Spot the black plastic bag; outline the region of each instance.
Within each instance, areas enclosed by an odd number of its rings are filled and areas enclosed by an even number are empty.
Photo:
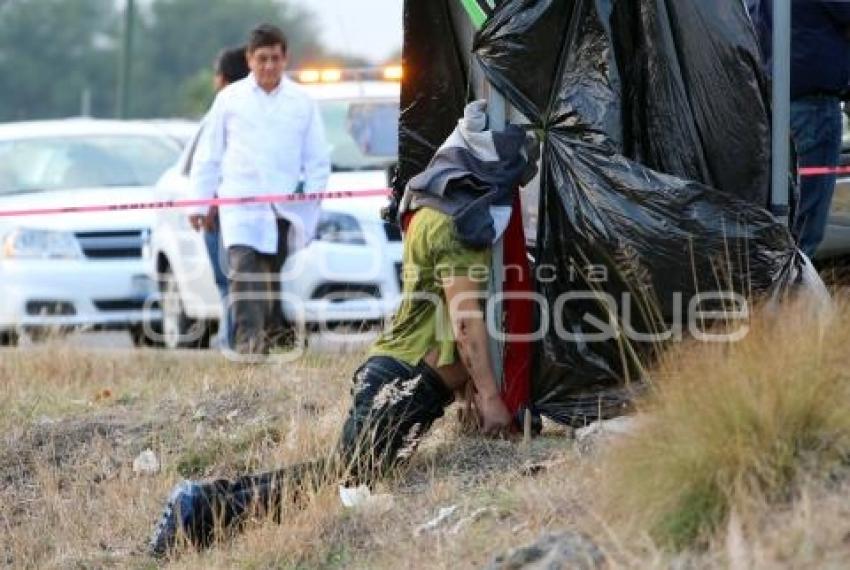
[[[748,15],[740,1],[622,0],[617,2],[612,20],[612,29],[618,66],[623,82],[623,125],[626,155],[651,168],[712,186],[765,207],[769,206],[771,130],[768,84],[762,69],[758,44]]]
[[[800,280],[804,267],[789,231],[765,210],[769,188],[770,134],[766,89],[754,36],[740,0],[506,0],[475,37],[474,55],[490,82],[544,134],[535,274],[538,290],[547,302],[538,319],[545,330],[534,364],[532,403],[540,411],[562,422],[574,424],[619,411],[652,360],[679,333],[691,337],[695,316],[701,333],[706,323],[744,315],[751,301],[779,295]]]
[[[395,198],[399,200],[409,179],[425,169],[438,148],[455,127],[467,102],[468,64],[469,55],[464,56],[461,50],[462,41],[459,35],[467,29],[461,28],[453,9],[454,0],[407,0],[404,9],[404,36],[403,65],[405,73],[401,91],[399,130],[399,162],[393,186]],[[470,37],[467,41],[471,44],[471,32],[467,32]]]

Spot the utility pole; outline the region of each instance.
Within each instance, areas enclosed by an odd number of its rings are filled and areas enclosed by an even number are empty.
[[[81,106],[80,117],[91,117],[92,113],[91,108],[92,92],[91,88],[87,86],[83,90],[81,94]]]
[[[130,92],[132,73],[132,58],[133,34],[135,15],[135,9],[134,0],[126,0],[125,9],[125,13],[120,66],[119,70],[118,89],[116,101],[116,117],[123,119],[127,118],[129,114]]]
[[[778,217],[788,216],[789,196],[790,115],[791,49],[791,0],[775,0],[773,18],[773,85],[772,106],[773,110],[772,123],[772,182],[771,205],[772,213]]]

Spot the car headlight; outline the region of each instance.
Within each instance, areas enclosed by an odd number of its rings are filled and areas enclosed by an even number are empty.
[[[82,258],[82,251],[76,237],[70,232],[33,229],[26,228],[17,228],[8,233],[3,239],[2,256],[6,258],[71,259]]]
[[[356,245],[365,245],[366,241],[365,236],[359,223],[352,215],[322,211],[317,230],[317,239],[326,242]]]

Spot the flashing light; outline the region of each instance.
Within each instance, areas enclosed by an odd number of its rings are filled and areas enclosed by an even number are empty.
[[[394,66],[350,69],[328,68],[324,69],[310,68],[292,72],[291,76],[299,82],[304,84],[327,83],[337,83],[343,81],[391,81],[396,82],[401,81],[403,74],[403,68],[399,65]]]
[[[308,69],[306,70],[302,70],[299,74],[299,81],[303,83],[313,83],[318,82],[321,78],[321,73],[317,70]]]
[[[330,83],[335,82],[339,82],[342,78],[342,71],[338,69],[326,69],[321,71],[321,81]]]
[[[384,69],[383,74],[384,79],[390,81],[400,81],[403,76],[403,70],[402,66],[389,66]]]

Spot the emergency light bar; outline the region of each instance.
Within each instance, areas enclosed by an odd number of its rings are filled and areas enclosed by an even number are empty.
[[[328,68],[324,69],[312,68],[293,71],[288,74],[290,78],[300,83],[336,83],[344,81],[401,81],[403,74],[403,66],[396,66],[342,69],[334,68]]]

